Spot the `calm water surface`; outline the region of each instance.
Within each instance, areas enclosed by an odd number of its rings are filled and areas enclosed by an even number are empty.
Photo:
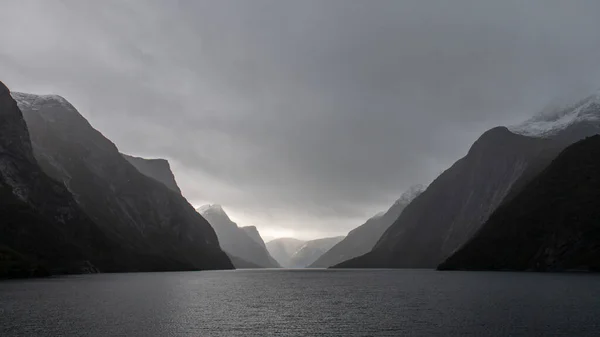
[[[293,336],[553,336],[600,336],[600,276],[580,274],[476,273],[405,270],[328,271],[321,270],[242,270],[238,271],[91,275],[48,279],[0,282],[0,336]]]

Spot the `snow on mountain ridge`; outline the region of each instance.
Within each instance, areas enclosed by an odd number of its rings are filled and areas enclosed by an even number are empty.
[[[197,211],[197,212],[206,217],[218,217],[228,221],[231,221],[229,217],[220,204],[208,204],[206,205],[201,206],[195,210]]]
[[[66,99],[61,96],[57,95],[41,95],[25,93],[17,92],[11,92],[11,96],[13,97],[20,107],[24,107],[28,108],[32,110],[39,110],[41,106],[49,104],[56,104],[62,106],[71,110],[75,109]]]
[[[421,184],[417,184],[412,186],[407,189],[395,203],[395,205],[400,204],[402,203],[407,205],[408,204],[415,198],[423,192],[426,188],[427,187]]]
[[[597,93],[588,97],[569,107],[551,112],[541,113],[528,120],[521,124],[509,127],[509,130],[515,133],[527,136],[540,137],[547,137],[552,136],[571,125],[581,122],[591,121],[592,122],[600,122],[600,92]]]

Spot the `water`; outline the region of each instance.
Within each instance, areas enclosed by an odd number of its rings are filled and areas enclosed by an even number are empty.
[[[0,336],[276,336],[553,336],[600,336],[600,276],[581,274],[479,273],[402,270],[329,271],[321,270],[242,270],[237,271],[90,275],[48,279],[0,282]]]

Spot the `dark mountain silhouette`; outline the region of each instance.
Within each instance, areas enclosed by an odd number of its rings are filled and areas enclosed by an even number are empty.
[[[34,158],[29,133],[21,112],[6,86],[0,81],[0,278],[39,276],[52,274],[96,272],[97,268],[122,267],[118,261],[112,261],[120,253],[119,248],[112,244],[97,227],[95,223],[81,210],[65,187],[44,173]]]
[[[174,175],[167,160],[161,159],[148,159],[130,156],[123,154],[124,157],[143,174],[160,182],[177,193],[181,193],[180,189],[175,180]],[[264,260],[264,251],[268,254],[264,243],[255,226],[241,228],[247,233],[238,233],[239,228],[235,230],[235,236],[242,237],[235,245],[234,251],[240,252],[244,249],[239,245],[250,244],[245,236],[246,234],[250,237],[263,248],[263,252],[250,252],[258,256],[254,258],[251,257],[248,259],[260,261]],[[226,251],[228,256],[236,268],[254,268],[277,267],[278,265],[274,259],[267,257],[266,264],[255,263],[231,254]],[[231,237],[224,234],[221,226],[215,230],[221,246],[225,245],[230,246]],[[209,222],[214,229],[216,228],[210,221],[217,221],[216,223],[223,225],[223,217],[215,217],[208,214]],[[231,229],[231,220],[224,226]],[[226,229],[224,233],[230,233]],[[255,245],[251,244],[256,249]],[[229,219],[227,215],[224,216]]]
[[[201,207],[197,210],[213,227],[218,237],[222,249],[230,255],[242,259],[251,264],[265,268],[276,268],[280,267],[276,260],[271,256],[265,246],[257,241],[257,239],[248,234],[247,231],[240,227],[234,222],[228,216],[220,205],[206,205]],[[235,266],[239,268],[247,268],[240,265]]]
[[[270,241],[266,243],[267,248],[269,252],[274,258],[282,267],[289,268],[292,266],[291,258],[306,242],[306,241],[293,238],[279,238]]]
[[[549,114],[537,116],[521,125],[511,128],[516,134],[503,127],[495,128],[485,133],[472,147],[468,154],[435,180],[425,192],[409,205],[394,224],[385,233],[372,251],[360,257],[341,263],[338,267],[385,267],[408,268],[432,268],[443,261],[471,238],[499,205],[510,201],[566,147],[588,136],[597,134],[600,130],[600,93],[589,97],[573,105]]]
[[[164,159],[147,159],[123,154],[123,157],[143,174],[160,182],[172,190],[181,194],[181,191],[176,182],[174,174],[172,172],[168,161]]]
[[[227,269],[233,267],[228,257],[220,248],[216,235],[211,227],[180,194],[171,190],[161,183],[142,174],[121,155],[115,145],[96,130],[62,97],[12,93],[22,111],[31,135],[34,156],[44,171],[53,178],[63,183],[72,194],[81,208],[100,228],[103,234],[118,246],[121,252],[117,264],[106,266],[103,271],[153,271],[178,270]]]
[[[513,188],[518,189],[547,165],[563,147],[556,140],[535,138],[514,134],[504,127],[498,127],[485,132],[473,145],[467,155],[439,176],[429,187],[406,208],[395,222],[383,235],[371,252],[340,264],[335,267],[351,267],[434,268],[470,238],[509,194]]]
[[[407,191],[384,214],[375,216],[368,220],[362,225],[349,232],[345,238],[334,246],[308,267],[315,268],[326,268],[367,253],[371,251],[383,234],[394,222],[399,216],[407,205],[415,198],[422,193],[424,187],[419,185],[411,188]]]
[[[600,185],[600,136],[593,136],[568,147],[542,172],[528,184],[514,198],[497,209],[472,239],[442,264],[438,269],[447,270],[461,269],[468,270],[524,270],[547,271],[582,270],[600,271]]]

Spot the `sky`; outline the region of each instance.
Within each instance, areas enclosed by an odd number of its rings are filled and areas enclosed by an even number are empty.
[[[293,236],[306,239],[345,234],[371,216],[389,207],[410,185],[427,184],[466,152],[479,135],[493,126],[518,124],[550,105],[578,99],[600,88],[600,1],[530,0],[526,1],[320,0],[199,1],[195,0],[0,0],[0,79],[14,91],[62,95],[125,154],[168,159],[185,197],[195,206],[210,203],[220,204],[239,225],[255,225],[265,237]]]

